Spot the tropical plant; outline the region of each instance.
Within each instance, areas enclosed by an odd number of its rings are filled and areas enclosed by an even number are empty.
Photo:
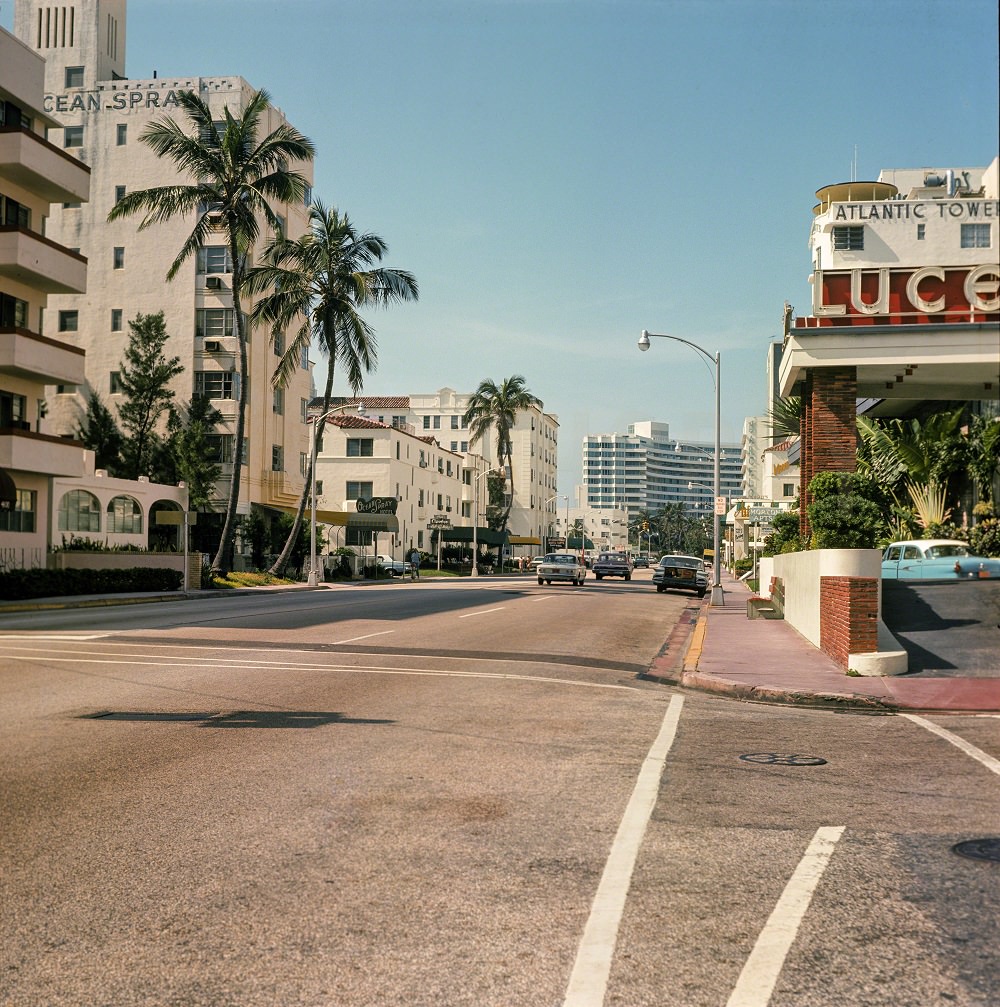
[[[186,407],[174,412],[169,423],[167,444],[174,475],[170,481],[184,481],[188,489],[188,504],[190,509],[203,512],[211,510],[215,487],[221,472],[217,449],[209,440],[217,425],[223,421],[222,413],[213,406],[208,398],[195,394]]]
[[[992,505],[995,501],[994,484],[1000,469],[1000,417],[989,417],[982,415],[975,415],[969,425],[970,447],[968,461],[969,470],[975,481],[981,503]]]
[[[762,555],[771,556],[801,550],[803,546],[800,534],[800,516],[798,510],[778,510],[771,519],[771,531],[765,538]]]
[[[907,490],[914,507],[917,523],[926,531],[935,526],[943,525],[951,514],[952,508],[946,506],[947,487],[932,481],[923,485],[917,485],[913,483],[907,483]]]
[[[514,375],[503,380],[499,385],[488,379],[484,379],[470,398],[462,423],[469,428],[471,442],[487,441],[491,430],[495,430],[497,441],[497,462],[504,475],[505,482],[510,480],[511,490],[504,501],[503,510],[496,519],[497,531],[506,529],[513,502],[513,460],[512,431],[519,413],[542,405],[542,401],[528,390],[523,375]]]
[[[359,394],[365,377],[377,364],[377,349],[374,331],[360,313],[363,308],[382,307],[419,298],[415,276],[403,270],[377,266],[388,249],[384,240],[376,235],[357,231],[347,215],[318,201],[310,207],[308,231],[298,239],[275,238],[264,251],[263,264],[249,272],[245,286],[249,294],[264,294],[250,315],[253,324],[267,324],[273,333],[297,325],[272,379],[275,386],[283,386],[313,341],[329,360],[321,413],[314,435],[318,444],[330,405],[336,364],[342,364],[353,394]],[[314,460],[311,451],[303,491],[285,545],[270,571],[276,574],[283,571],[295,546],[308,498]]]
[[[801,421],[803,410],[803,399],[798,396],[789,396],[776,399],[769,413],[769,419],[772,430],[772,440],[779,441],[800,436]]]
[[[167,279],[173,279],[183,264],[210,240],[215,226],[208,212],[219,218],[226,237],[232,272],[232,299],[240,362],[240,382],[234,444],[243,445],[248,387],[247,343],[241,298],[246,259],[259,235],[262,218],[274,233],[280,233],[281,221],[269,204],[299,202],[304,198],[306,178],[288,168],[289,161],[308,162],[314,157],[313,143],[288,124],[281,125],[260,139],[260,124],[271,102],[265,90],[254,92],[237,118],[226,105],[223,122],[217,125],[209,105],[194,92],[179,92],[176,99],[187,119],[183,123],[166,116],[152,120],[139,138],[159,156],[172,160],[185,179],[174,184],[130,192],[115,204],[108,217],[109,222],[142,213],[141,230],[178,216],[194,216],[194,226],[168,270]],[[241,478],[237,450],[223,529],[211,569],[217,572],[230,569]]]
[[[77,426],[77,437],[87,449],[94,451],[96,469],[107,471],[110,476],[118,478],[121,474],[121,461],[123,438],[112,411],[106,407],[95,390],[91,394],[82,423]]]
[[[174,393],[169,383],[184,370],[178,357],[166,358],[164,349],[169,337],[163,311],[153,314],[139,314],[129,322],[130,333],[123,360],[120,365],[119,378],[123,396],[118,413],[124,436],[122,448],[123,473],[126,478],[134,480],[140,476],[155,477],[154,465],[161,440],[158,429],[163,412],[172,415]]]

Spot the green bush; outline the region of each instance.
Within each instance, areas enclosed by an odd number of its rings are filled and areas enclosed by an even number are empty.
[[[812,535],[812,547],[820,549],[853,548],[875,548],[884,530],[885,524],[879,502],[880,492],[868,479],[856,473],[838,472],[823,472],[817,474],[809,484],[809,490],[813,496],[813,501],[807,508]]]
[[[129,568],[120,570],[104,569],[97,570],[83,569],[49,570],[43,569],[9,571],[0,575],[0,599],[17,601],[37,598],[97,594],[169,591],[179,590],[183,582],[182,572],[163,568]]]
[[[1000,557],[1000,518],[989,518],[974,525],[969,533],[969,541],[972,551],[978,555],[990,557]]]

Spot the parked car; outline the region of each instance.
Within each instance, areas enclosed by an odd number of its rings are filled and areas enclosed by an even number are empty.
[[[537,577],[539,586],[544,583],[550,584],[554,581],[567,580],[576,585],[583,585],[587,572],[586,567],[577,553],[551,553],[543,556],[537,568]]]
[[[641,569],[639,568],[648,569],[650,564],[648,556],[644,554],[635,554],[632,559],[633,567],[635,569]]]
[[[884,550],[881,566],[883,579],[913,579],[1000,578],[1000,558],[989,558],[973,555],[967,543],[957,540],[930,539],[893,542]]]
[[[597,556],[591,567],[597,580],[612,576],[621,576],[628,582],[631,578],[633,564],[625,553],[616,553],[602,552]]]
[[[394,577],[410,576],[411,571],[411,565],[409,561],[394,559],[391,555],[383,554],[378,554],[375,559],[377,569]]]
[[[703,561],[699,558],[685,555],[664,555],[654,569],[652,579],[658,593],[668,590],[687,590],[695,592],[700,597],[704,597],[708,589],[708,579],[706,575]]]

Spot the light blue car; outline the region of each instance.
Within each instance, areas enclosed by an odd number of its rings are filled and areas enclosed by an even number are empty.
[[[972,555],[967,543],[957,540],[930,539],[894,542],[884,550],[881,566],[883,579],[944,580],[959,578],[1000,578],[1000,558],[989,558]]]

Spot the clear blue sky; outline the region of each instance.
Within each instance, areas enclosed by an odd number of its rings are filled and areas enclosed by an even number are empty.
[[[998,152],[997,9],[991,0],[394,0],[128,0],[127,73],[134,78],[235,73],[268,91],[294,124],[317,143],[315,194],[389,242],[387,264],[411,270],[420,282],[420,302],[375,314],[380,364],[365,386],[366,395],[473,389],[481,379],[521,374],[560,421],[560,486],[571,492],[580,479],[582,436],[623,430],[631,420],[660,419],[680,438],[711,441],[714,432],[711,374],[692,350],[660,339],[642,356],[635,345],[642,328],[680,336],[722,353],[723,441],[738,441],[744,416],[764,411],[766,345],[779,335],[783,301],[808,314],[808,233],[816,188],[850,178],[856,149],[858,178],[874,178],[882,167],[986,166]],[[12,28],[13,1],[1,0],[0,24]]]

